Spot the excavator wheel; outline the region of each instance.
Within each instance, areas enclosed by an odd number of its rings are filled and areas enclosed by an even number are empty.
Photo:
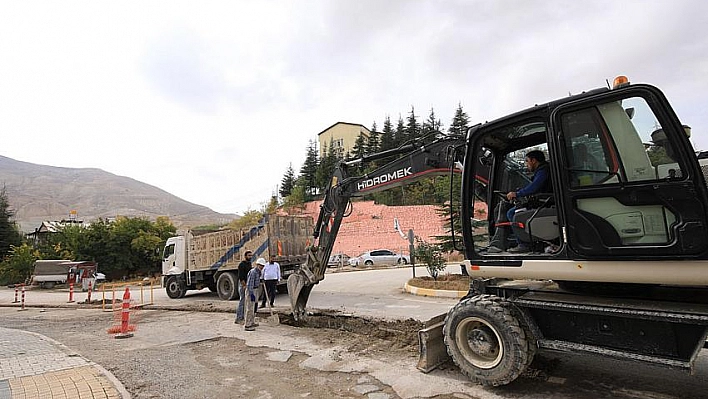
[[[528,328],[515,316],[511,304],[499,297],[491,295],[480,295],[462,300],[450,310],[446,318],[443,333],[445,344],[451,357],[465,375],[475,382],[487,386],[498,386],[508,384],[518,377],[532,361],[534,352],[527,337]]]

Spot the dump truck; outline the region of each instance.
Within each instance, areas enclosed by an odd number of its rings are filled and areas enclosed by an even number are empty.
[[[468,293],[454,306],[419,332],[420,348],[419,369],[426,372],[450,358],[473,382],[494,387],[512,382],[527,369],[539,349],[599,355],[644,362],[691,371],[708,335],[708,163],[698,158],[689,139],[691,130],[681,123],[661,90],[648,84],[630,84],[626,77],[618,77],[610,87],[595,89],[542,104],[469,128],[465,135],[435,135],[407,143],[390,150],[339,163],[333,173],[316,222],[307,260],[287,282],[294,319],[307,319],[306,304],[312,289],[322,280],[341,222],[351,211],[351,199],[410,183],[424,176],[447,175],[459,182],[460,194],[446,201],[453,219],[452,243],[466,257],[462,264],[472,280]],[[535,165],[539,158],[529,158],[532,151],[546,154],[546,173],[553,189],[527,197],[523,203],[513,194],[532,180],[523,173],[522,164]],[[362,164],[393,158],[389,163],[362,175]],[[476,239],[479,232],[487,232],[496,245]],[[481,206],[489,210],[484,221],[473,210]],[[511,250],[515,242],[525,243],[525,250]]]
[[[191,231],[179,236],[168,238],[163,251],[162,262],[162,274],[163,284],[170,298],[183,298],[188,290],[200,290],[207,287],[224,300],[238,299],[238,265],[243,259],[244,252],[251,251],[254,259],[274,255],[281,268],[282,281],[278,284],[278,292],[287,290],[286,280],[305,260],[310,231],[313,227],[312,217],[305,216],[268,215],[255,226],[249,229],[228,229],[202,233]]]

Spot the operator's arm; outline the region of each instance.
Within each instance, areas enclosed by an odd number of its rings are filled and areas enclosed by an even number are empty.
[[[517,191],[515,196],[521,197],[530,195],[538,193],[541,189],[545,183],[548,177],[547,168],[543,168],[545,169],[540,169],[535,173],[533,181],[529,184],[523,188]]]

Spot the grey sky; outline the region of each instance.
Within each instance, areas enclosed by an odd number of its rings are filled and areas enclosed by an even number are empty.
[[[225,213],[259,208],[275,190],[290,162],[299,171],[308,141],[336,121],[380,125],[388,114],[395,121],[414,107],[422,122],[432,107],[447,128],[459,102],[474,122],[488,121],[534,104],[605,85],[605,80],[624,73],[633,82],[648,82],[663,89],[683,123],[693,126],[693,142],[698,149],[708,149],[706,104],[708,96],[708,3],[701,1],[356,1],[298,1],[6,2],[0,3],[0,132],[5,139],[0,154],[22,161],[68,167],[95,167],[155,185],[185,199]]]

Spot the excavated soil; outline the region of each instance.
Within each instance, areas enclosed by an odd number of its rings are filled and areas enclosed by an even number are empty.
[[[424,327],[424,323],[413,319],[401,320],[387,320],[371,318],[363,318],[335,313],[318,313],[308,315],[307,320],[303,321],[295,321],[291,315],[280,314],[280,323],[309,330],[313,334],[327,328],[327,338],[330,342],[340,344],[346,347],[348,351],[363,354],[394,350],[418,354],[418,331]]]

